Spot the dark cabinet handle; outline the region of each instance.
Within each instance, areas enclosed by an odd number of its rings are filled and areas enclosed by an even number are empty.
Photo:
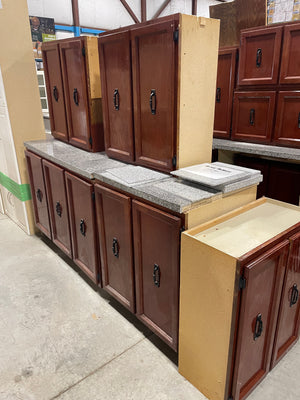
[[[118,240],[115,238],[113,238],[112,249],[114,256],[118,258],[119,256],[119,247]]]
[[[300,113],[299,111],[298,118],[298,127],[300,130]]]
[[[261,314],[258,314],[256,318],[254,333],[254,340],[257,340],[261,335],[263,331],[263,325],[262,318]]]
[[[113,97],[114,109],[118,111],[119,109],[119,94],[118,89],[115,89],[114,92]]]
[[[74,102],[76,105],[77,106],[79,105],[78,92],[77,88],[74,88],[73,94],[73,98]]]
[[[85,223],[83,219],[81,219],[80,222],[80,233],[84,236],[86,236],[86,227]]]
[[[160,285],[160,269],[158,265],[156,264],[154,264],[153,275],[153,277],[154,285],[158,287],[159,289]]]
[[[152,115],[155,115],[156,113],[156,91],[155,89],[151,89],[150,99],[149,104],[150,102],[150,108]]]
[[[58,102],[58,93],[57,88],[55,85],[53,88],[53,96],[56,102]]]
[[[39,188],[36,192],[37,200],[38,198],[39,202],[42,202],[42,196],[43,198],[42,193],[42,192]]]
[[[291,307],[296,304],[298,300],[299,294],[297,287],[296,283],[295,285],[294,283],[292,290],[290,303],[290,307]]]
[[[257,49],[256,60],[256,66],[259,68],[261,66],[262,60],[262,49],[260,48]]]
[[[250,120],[249,118],[250,125],[252,125],[253,127],[255,120],[255,109],[250,109]]]
[[[221,89],[219,86],[216,90],[216,102],[219,103],[220,103],[221,97]]]
[[[62,215],[62,208],[60,202],[57,202],[56,205],[56,212],[59,217],[63,216]]]

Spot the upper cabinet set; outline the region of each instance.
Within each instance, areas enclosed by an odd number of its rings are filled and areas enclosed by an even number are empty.
[[[239,53],[239,62],[236,89],[234,93],[232,120],[232,134],[230,130],[231,109],[233,88],[235,87],[236,49],[221,49],[219,55],[219,67],[216,100],[215,136],[229,138],[240,140],[264,143],[272,143],[285,146],[300,147],[300,23],[251,29],[242,31]]]

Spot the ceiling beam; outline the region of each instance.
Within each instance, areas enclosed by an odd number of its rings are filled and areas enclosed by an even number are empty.
[[[197,15],[197,0],[192,0],[192,15]]]
[[[140,23],[139,19],[137,18],[135,14],[131,8],[128,4],[126,0],[120,0],[120,1],[123,5],[131,17],[134,21],[136,23]]]
[[[147,15],[146,17],[147,12],[146,7],[146,0],[141,0],[141,22],[145,22],[147,19]]]
[[[78,27],[79,25],[80,27],[79,18],[79,11],[78,0],[72,0],[72,7],[73,21],[73,25]]]
[[[172,0],[165,0],[164,2],[158,10],[154,15],[152,18],[153,19],[154,19],[160,16],[160,15],[164,10],[170,2]]]

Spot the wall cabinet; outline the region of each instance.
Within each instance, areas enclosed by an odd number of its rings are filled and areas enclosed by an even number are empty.
[[[159,19],[151,23],[138,24],[127,28],[103,34],[99,37],[99,47],[103,101],[106,151],[108,155],[126,161],[132,162],[167,172],[174,169],[197,163],[210,162],[210,154],[213,126],[213,111],[206,105],[214,103],[217,49],[219,26],[218,21],[178,14]],[[201,54],[205,54],[205,64],[203,60]]]
[[[298,207],[263,198],[240,209],[183,233],[182,237],[181,260],[179,345],[179,371],[210,399],[219,400],[230,397],[234,400],[244,399],[258,384],[297,339],[299,334],[299,319],[300,303],[298,299],[300,260],[299,246],[300,212]]]
[[[281,65],[280,76],[280,84],[300,84],[300,24],[299,23],[295,24],[284,25],[284,37],[283,44]]]
[[[42,47],[45,76],[47,87],[51,128],[53,136],[58,139],[66,141],[75,146],[91,151],[100,151],[104,150],[104,140],[102,116],[102,107],[97,38],[91,37],[80,37],[44,43]]]

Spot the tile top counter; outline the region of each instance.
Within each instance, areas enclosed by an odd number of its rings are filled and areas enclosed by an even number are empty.
[[[143,167],[131,165],[108,158],[105,153],[92,153],[82,150],[60,141],[51,138],[44,140],[25,142],[25,147],[44,158],[55,163],[88,179],[95,179],[140,198],[161,206],[178,213],[183,213],[195,208],[200,204],[207,203],[223,196],[221,191],[190,182],[183,181],[167,174],[151,170]],[[236,191],[245,187],[259,184],[259,179],[249,182],[245,181],[238,182],[232,187],[232,191]]]

